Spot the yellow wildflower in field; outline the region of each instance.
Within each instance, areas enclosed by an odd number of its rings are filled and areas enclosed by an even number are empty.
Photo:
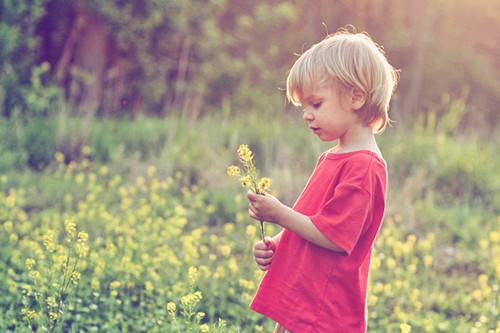
[[[56,152],[54,155],[55,160],[59,163],[62,164],[64,162],[65,158],[64,154],[61,152]]]
[[[256,231],[256,227],[252,225],[248,225],[246,229],[246,235],[250,237],[256,236],[255,235]]]
[[[196,291],[196,292],[185,295],[180,298],[180,300],[182,307],[188,307],[193,306],[199,302],[202,298],[202,295],[200,291]]]
[[[38,314],[37,313],[37,312],[28,308],[23,308],[21,311],[21,313],[23,317],[24,320],[29,321],[30,321],[36,318]]]
[[[88,239],[88,234],[85,232],[79,232],[78,235],[78,241],[81,242],[86,242]]]
[[[228,245],[224,245],[220,247],[221,254],[226,257],[228,257],[230,255],[231,251],[231,247]]]
[[[430,255],[425,255],[423,261],[425,266],[427,267],[431,266],[433,261],[433,257]]]
[[[31,258],[27,258],[29,259],[26,259],[25,263],[26,267],[28,270],[32,270],[33,267],[35,263],[35,260]]]
[[[400,326],[401,333],[410,333],[411,331],[411,326],[405,323],[402,323]]]
[[[71,275],[71,281],[73,284],[77,284],[80,279],[81,275],[80,272],[73,272]]]
[[[74,220],[67,218],[69,219],[65,219],[64,223],[66,232],[70,238],[73,238],[75,234],[76,230],[76,224],[72,221]]]
[[[120,288],[121,284],[121,282],[115,280],[110,283],[110,287],[111,293],[110,293],[112,297],[116,297],[118,294],[118,289]]]
[[[172,302],[168,302],[170,303],[167,303],[167,311],[170,316],[175,316],[176,310],[176,304]]]
[[[202,324],[200,327],[200,332],[203,333],[208,333],[209,331],[210,330],[208,325],[206,324]]]
[[[206,314],[203,312],[198,312],[196,315],[196,319],[197,321],[201,321],[205,316]]]
[[[47,302],[47,306],[51,308],[57,307],[57,303],[54,297],[52,296],[48,296],[46,302]]]
[[[191,285],[195,284],[198,278],[198,269],[195,267],[190,266],[188,270],[188,277]]]
[[[48,230],[45,236],[44,235],[43,243],[47,250],[47,251],[52,252],[55,250],[55,242],[54,244],[55,239],[55,235],[53,230]]]
[[[90,146],[86,145],[85,144],[82,148],[82,152],[84,156],[89,156],[91,154],[92,150]]]
[[[389,258],[386,260],[386,264],[389,269],[394,269],[396,266],[396,262],[393,258]]]

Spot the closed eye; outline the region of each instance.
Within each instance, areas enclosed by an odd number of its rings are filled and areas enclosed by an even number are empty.
[[[322,103],[320,102],[318,103],[314,103],[312,104],[313,108],[317,109],[321,107]]]

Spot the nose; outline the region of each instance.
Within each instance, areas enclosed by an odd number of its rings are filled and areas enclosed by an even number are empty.
[[[312,111],[311,111],[309,107],[303,109],[303,119],[306,121],[310,121],[314,120],[314,116]]]

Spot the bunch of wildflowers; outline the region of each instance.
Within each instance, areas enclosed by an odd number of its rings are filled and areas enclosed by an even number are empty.
[[[271,185],[271,179],[267,177],[259,178],[253,159],[253,153],[247,145],[243,144],[238,147],[237,153],[240,161],[243,167],[243,174],[238,166],[232,165],[227,168],[227,174],[230,176],[240,176],[241,185],[246,188],[251,190],[257,194],[265,194],[266,191],[268,191]],[[261,231],[261,237],[263,242],[265,237],[263,220],[260,221]]]
[[[33,285],[25,285],[24,290],[24,307],[21,311],[24,320],[30,324],[39,323],[46,331],[55,332],[60,323],[60,318],[64,311],[65,306],[72,287],[80,281],[80,269],[88,253],[88,234],[82,231],[77,232],[76,225],[71,217],[64,220],[65,230],[65,236],[63,244],[57,241],[57,233],[53,230],[48,230],[42,240],[43,245],[38,252],[36,258],[26,258],[25,264]]]

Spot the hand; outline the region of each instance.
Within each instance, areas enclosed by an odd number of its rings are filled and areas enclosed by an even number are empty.
[[[273,196],[267,192],[263,194],[256,194],[249,190],[247,193],[247,198],[249,202],[249,208],[248,212],[251,217],[256,220],[279,224],[281,214],[284,210],[285,206],[277,199]]]
[[[273,255],[276,248],[276,244],[273,238],[265,237],[265,242],[260,241],[255,244],[253,251],[256,263],[261,270],[264,271],[268,270],[271,264]]]

